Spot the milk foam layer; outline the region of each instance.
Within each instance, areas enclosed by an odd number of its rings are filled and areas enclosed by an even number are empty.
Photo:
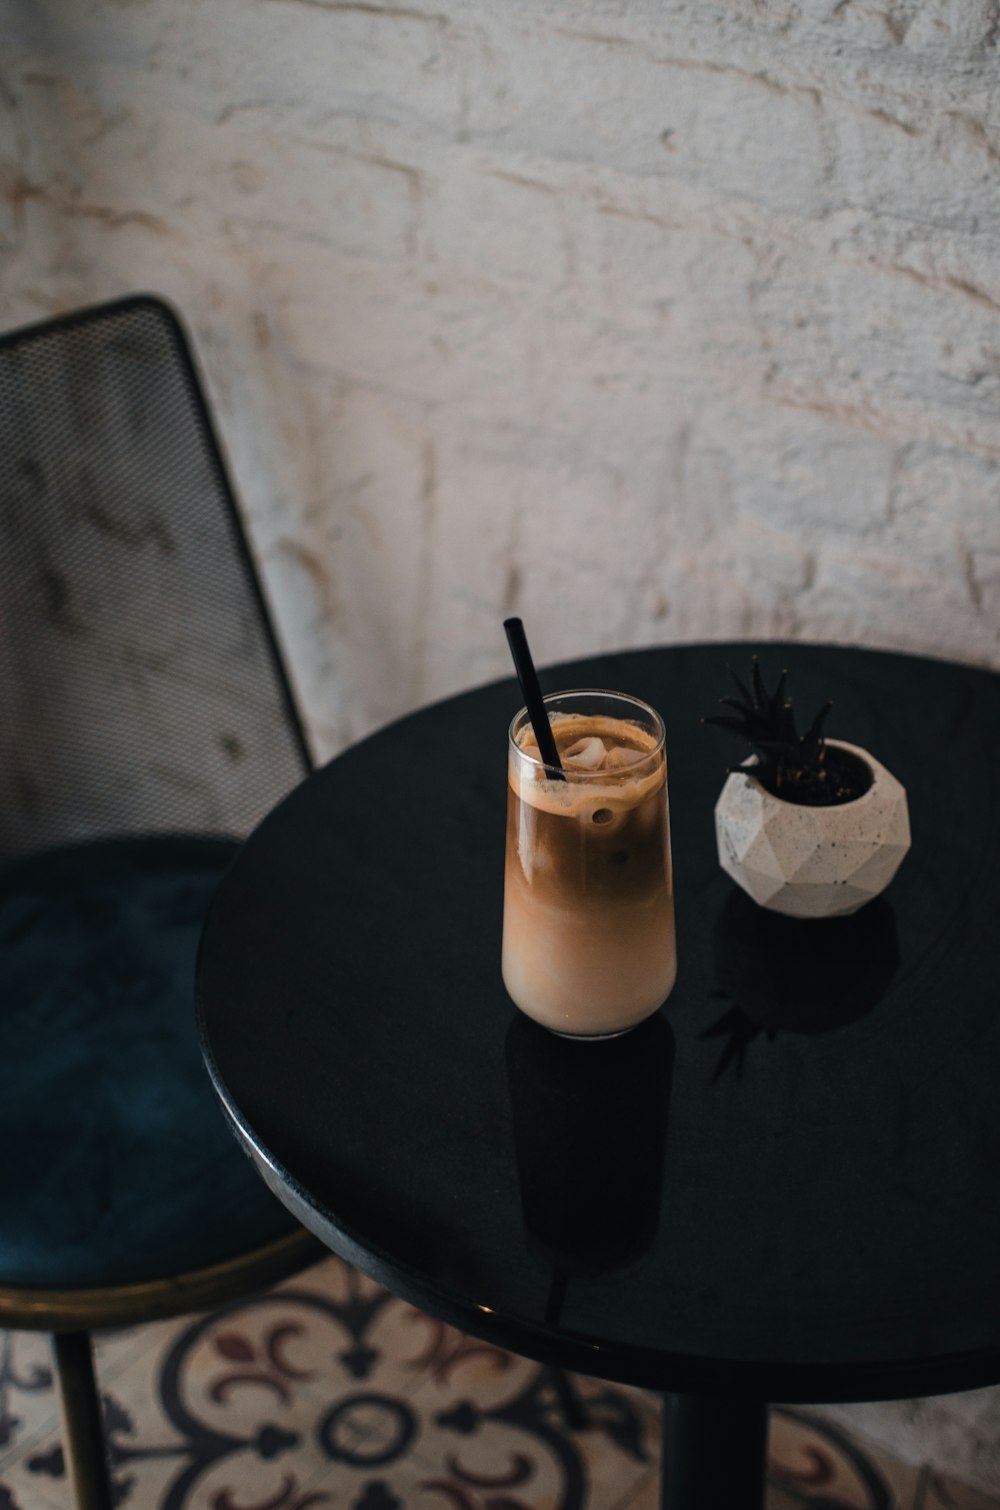
[[[662,752],[657,758],[657,739],[636,724],[607,717],[565,715],[553,721],[551,726],[568,780],[551,779],[541,759],[534,733],[529,726],[518,742],[525,760],[512,759],[509,768],[510,785],[520,798],[532,806],[560,816],[586,816],[606,805],[618,813],[636,806],[665,780]],[[627,749],[636,757],[631,764],[607,768],[607,760],[598,768],[578,768],[566,754],[584,741],[599,738],[608,750]]]

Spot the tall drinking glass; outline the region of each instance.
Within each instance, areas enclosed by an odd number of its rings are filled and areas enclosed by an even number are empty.
[[[676,957],[664,726],[654,709],[627,694],[581,690],[550,695],[544,701],[565,777],[543,763],[526,708],[516,715],[509,729],[507,818],[502,967],[505,986],[517,1007],[548,1029],[568,1037],[608,1038],[626,1031],[656,1011],[675,985]]]

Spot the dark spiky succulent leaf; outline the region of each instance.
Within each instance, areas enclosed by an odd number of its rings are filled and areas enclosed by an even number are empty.
[[[753,656],[749,686],[728,667],[739,695],[720,698],[720,703],[732,711],[706,718],[704,722],[724,729],[746,740],[759,759],[753,774],[771,791],[795,801],[797,790],[814,791],[817,785],[822,786],[826,777],[826,749],[822,731],[833,703],[825,702],[804,734],[798,733],[792,702],[786,695],[787,671],[782,670],[773,692],[767,692],[757,657]]]

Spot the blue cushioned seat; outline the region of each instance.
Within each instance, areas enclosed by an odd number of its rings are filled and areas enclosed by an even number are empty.
[[[0,1146],[18,1153],[5,1159],[0,1189],[0,1287],[71,1289],[147,1282],[221,1262],[295,1231],[296,1224],[238,1152],[205,1072],[197,1040],[192,990],[198,939],[210,898],[237,844],[218,839],[160,836],[95,842],[36,854],[0,871]]]

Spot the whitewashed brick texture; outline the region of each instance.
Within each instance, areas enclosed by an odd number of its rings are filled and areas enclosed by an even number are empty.
[[[542,662],[611,647],[732,637],[823,638],[927,652],[1000,667],[1000,2],[992,0],[211,0],[77,0],[72,6],[0,0],[0,317],[3,327],[142,287],[171,297],[191,324],[318,753],[326,755],[419,703],[508,672],[501,616],[521,611]],[[916,1456],[937,1450],[952,1470],[1000,1488],[1000,1404],[989,1392],[916,1406],[852,1407],[851,1421]]]

